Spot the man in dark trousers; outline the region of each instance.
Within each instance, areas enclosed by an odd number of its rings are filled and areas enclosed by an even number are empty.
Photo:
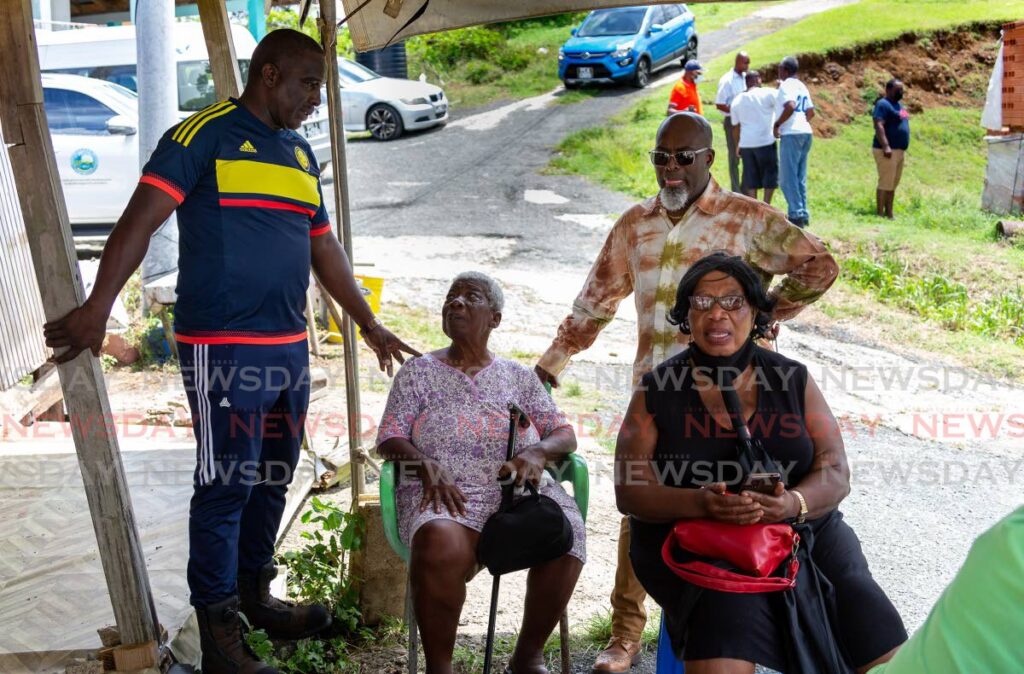
[[[715,101],[716,108],[724,114],[723,128],[726,139],[731,192],[741,192],[741,183],[739,171],[739,159],[736,153],[737,146],[732,126],[731,105],[736,96],[746,91],[746,74],[751,60],[747,53],[742,51],[736,54],[733,68],[720,78]]]
[[[56,360],[66,362],[87,348],[98,354],[113,301],[146,254],[151,235],[176,209],[180,232],[175,334],[197,443],[197,464],[190,510],[188,582],[200,625],[203,674],[271,674],[278,671],[259,661],[243,642],[239,612],[275,639],[300,639],[317,633],[331,624],[331,617],[323,606],[296,606],[276,600],[268,591],[275,569],[272,559],[288,486],[298,459],[309,395],[308,353],[304,307],[311,265],[328,291],[354,319],[385,370],[403,352],[416,353],[380,324],[360,293],[344,249],[332,231],[322,193],[319,168],[308,143],[295,131],[320,103],[320,90],[325,78],[324,51],[316,41],[297,31],[278,29],[263,39],[253,53],[246,87],[241,97],[218,102],[167,130],[144,169],[140,182],[106,244],[93,291],[82,306],[44,327],[48,346],[67,349]]]

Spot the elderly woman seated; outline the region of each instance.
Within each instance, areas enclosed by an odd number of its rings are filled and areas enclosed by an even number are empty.
[[[682,278],[669,319],[692,338],[688,349],[653,369],[633,396],[616,447],[617,474],[631,477],[616,483],[616,501],[621,512],[631,515],[632,540],[630,554],[638,579],[662,608],[675,651],[683,657],[687,674],[752,674],[756,663],[789,674],[807,669],[793,663],[801,644],[790,637],[784,593],[738,594],[699,588],[672,573],[662,558],[662,547],[675,521],[698,518],[740,525],[807,521],[813,566],[834,588],[835,619],[825,643],[835,644],[858,674],[890,659],[907,635],[898,612],[871,575],[858,539],[836,507],[850,491],[848,466],[841,434],[830,408],[804,365],[754,344],[768,329],[773,305],[756,273],[740,258],[716,252],[696,262]],[[722,396],[723,369],[741,373],[733,381],[749,431],[781,468],[782,481],[762,493],[741,489],[734,426]],[[806,563],[797,584],[808,576]]]
[[[529,570],[523,622],[509,669],[514,674],[544,674],[543,646],[569,601],[585,559],[585,534],[583,520],[573,499],[543,472],[547,463],[559,461],[576,448],[574,432],[530,368],[499,357],[488,351],[489,336],[502,320],[503,293],[494,280],[482,274],[470,272],[455,277],[442,307],[442,327],[451,345],[407,362],[396,375],[378,434],[378,448],[382,457],[402,463],[401,477],[411,476],[397,488],[399,529],[402,540],[411,544],[411,579],[415,616],[420,627],[428,674],[449,673],[460,614],[466,595],[466,584],[477,571],[476,546],[485,522],[500,506],[501,492],[498,478],[513,475],[519,484],[528,479],[561,506],[573,529],[574,541],[570,553]],[[515,403],[529,416],[530,426],[518,429],[517,454],[506,464],[509,401]]]

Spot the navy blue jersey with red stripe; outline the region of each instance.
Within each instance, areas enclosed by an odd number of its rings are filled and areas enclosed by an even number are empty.
[[[179,259],[175,329],[178,340],[193,343],[283,343],[302,339],[306,328],[304,312],[311,263],[310,238],[331,232],[323,197],[318,166],[307,142],[291,129],[273,130],[232,98],[200,111],[167,131],[143,170],[141,182],[159,188],[178,201]]]

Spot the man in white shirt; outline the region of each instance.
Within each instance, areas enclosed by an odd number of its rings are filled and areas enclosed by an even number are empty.
[[[732,126],[737,148],[733,155],[742,159],[743,171],[741,186],[744,194],[756,199],[758,189],[764,189],[764,202],[770,204],[774,191],[778,186],[778,158],[774,130],[777,90],[762,88],[760,73],[751,70],[746,76],[746,91],[734,98],[731,107]]]
[[[730,189],[735,192],[740,192],[739,163],[737,157],[730,111],[732,102],[735,97],[746,90],[745,75],[749,66],[750,59],[747,53],[741,51],[736,56],[733,69],[724,74],[720,79],[715,101],[716,108],[724,113],[724,128],[728,151],[728,160],[730,180]]]
[[[799,61],[793,56],[786,56],[778,66],[779,85],[776,106],[775,136],[779,139],[779,183],[788,204],[788,220],[801,227],[809,226],[809,216],[806,191],[807,161],[813,138],[810,122],[816,113],[807,87],[796,76]]]

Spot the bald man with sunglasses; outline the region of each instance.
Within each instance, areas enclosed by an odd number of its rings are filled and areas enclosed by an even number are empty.
[[[838,276],[838,266],[821,241],[788,221],[784,214],[766,204],[719,187],[710,172],[715,159],[711,125],[700,115],[683,111],[667,117],[657,132],[655,148],[649,153],[660,190],[657,195],[628,209],[613,226],[569,315],[562,322],[552,343],[534,369],[541,381],[558,387],[558,377],[572,356],[590,347],[601,330],[613,319],[620,302],[633,293],[637,314],[637,348],[633,369],[633,387],[656,365],[684,350],[689,338],[665,320],[679,282],[691,264],[712,251],[721,250],[740,256],[761,273],[767,286],[776,275],[782,277],[770,292],[778,300],[773,317],[779,321],[791,318],[824,294]],[[646,621],[645,592],[633,573],[629,557],[629,518],[623,517],[620,528],[616,581],[612,596],[612,639],[594,664],[593,672],[604,674],[627,672],[639,659],[641,635]]]

